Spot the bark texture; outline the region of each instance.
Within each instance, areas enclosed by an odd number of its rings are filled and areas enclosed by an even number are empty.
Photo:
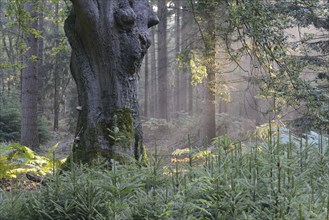
[[[145,69],[144,71],[145,75],[144,92],[144,117],[147,118],[149,117],[149,110],[148,112],[149,106],[149,69],[148,54],[146,54],[145,59],[144,66],[145,64]]]
[[[44,114],[45,103],[44,96],[44,80],[45,76],[44,69],[44,40],[42,37],[38,39],[38,56],[37,54],[38,60],[37,66],[38,68],[38,116],[40,116]],[[45,30],[44,18],[45,2],[46,1],[42,0],[40,2],[40,8],[38,14],[38,31],[40,32],[41,36],[44,36]]]
[[[59,92],[60,71],[59,64],[59,53],[56,53],[55,60],[55,71],[53,72],[54,84],[54,101],[53,105],[54,117],[54,122],[53,127],[54,131],[57,131],[59,128],[59,109],[60,111]],[[59,33],[59,22],[58,24],[59,16],[59,2],[57,2],[55,6],[55,15],[56,21],[57,19],[54,29],[55,27],[55,33]],[[56,47],[59,47],[60,41],[60,39],[58,38],[55,43]]]
[[[79,115],[76,136],[77,141],[73,149],[74,158],[83,162],[89,162],[98,155],[108,158],[112,158],[125,163],[127,158],[137,158],[143,153],[142,142],[142,133],[139,115],[139,108],[137,100],[137,87],[138,73],[143,58],[151,43],[148,28],[158,23],[158,19],[150,8],[147,0],[72,0],[73,8],[65,23],[65,31],[72,48],[71,61],[71,72],[77,85],[79,102]]]
[[[26,33],[25,39],[27,47],[29,48],[24,55],[24,63],[25,67],[22,71],[22,80],[21,91],[22,95],[21,100],[22,104],[21,135],[21,144],[29,147],[36,150],[39,146],[38,127],[38,108],[37,110],[38,102],[38,70],[37,65],[38,45],[38,41],[33,33]],[[36,30],[38,29],[38,22],[36,9],[37,7],[37,1],[32,1],[25,3],[24,8],[30,15],[32,22],[30,27]]]
[[[158,27],[157,39],[158,41],[158,59],[157,63],[158,73],[158,108],[159,118],[169,120],[168,109],[169,111],[168,104],[168,67],[168,62],[167,39],[167,19],[168,13],[167,9],[166,0],[158,0],[157,4],[158,8],[158,15],[161,21]]]

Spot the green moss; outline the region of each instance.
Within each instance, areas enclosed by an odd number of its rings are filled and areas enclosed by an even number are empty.
[[[99,121],[94,128],[91,128],[87,131],[82,131],[86,135],[81,134],[80,138],[80,142],[76,143],[73,148],[73,156],[72,158],[74,162],[92,163],[92,161],[98,158],[113,159],[122,163],[129,163],[134,157],[135,133],[134,122],[131,109],[124,108],[120,109],[116,109],[113,113],[111,119]],[[85,137],[89,140],[84,140]],[[70,163],[70,158],[67,162]],[[88,144],[90,146],[83,146]]]
[[[114,159],[121,162],[121,163],[125,163],[129,161],[129,157],[131,157],[133,152],[132,148],[135,140],[134,136],[135,134],[132,113],[131,109],[124,108],[122,109],[116,109],[110,121],[101,121],[92,133],[92,134],[97,142],[97,146],[90,148],[87,154],[88,157],[94,157],[90,159],[94,159],[98,157],[103,157],[109,159]],[[102,144],[109,145],[106,147],[102,146]]]
[[[112,151],[112,158],[119,161],[123,163],[127,162],[132,155],[135,138],[134,139],[135,134],[133,120],[132,113],[131,109],[124,108],[122,109],[116,109],[111,120],[111,126],[107,128],[108,132],[108,136]]]
[[[119,145],[125,149],[130,148],[131,145],[134,139],[134,133],[135,135],[134,128],[132,115],[132,111],[129,109],[117,109],[114,114],[113,118],[112,119],[112,126],[110,130],[112,134],[110,138],[114,141],[114,145]]]

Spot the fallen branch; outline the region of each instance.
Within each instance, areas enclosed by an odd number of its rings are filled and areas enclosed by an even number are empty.
[[[45,179],[37,176],[35,176],[29,173],[26,173],[27,180],[28,179],[31,181],[38,183],[44,184],[46,183]]]

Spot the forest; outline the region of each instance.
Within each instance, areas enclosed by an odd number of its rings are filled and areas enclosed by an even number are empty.
[[[0,220],[91,219],[99,220],[198,219],[220,220],[259,219],[329,219],[329,64],[327,59],[329,51],[329,1],[321,0],[156,0],[0,0]]]

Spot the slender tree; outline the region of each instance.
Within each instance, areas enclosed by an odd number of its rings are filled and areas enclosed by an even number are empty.
[[[59,58],[59,53],[57,52],[55,56],[55,68],[53,72],[54,84],[54,101],[53,105],[54,113],[54,123],[53,128],[55,131],[58,130],[59,126],[59,110],[60,106],[59,90],[60,77]],[[58,34],[59,32],[59,3],[58,1],[55,5],[55,33]],[[59,47],[59,40],[61,40],[57,38],[55,44],[56,47]]]
[[[44,20],[45,0],[41,0],[40,3],[40,8],[38,12],[38,31],[39,31],[41,36],[43,36],[38,39],[38,64],[37,62],[38,70],[38,92],[39,90],[38,97],[38,114],[41,115],[44,113],[44,98],[43,94],[44,90],[44,44],[44,33],[45,35]]]
[[[151,96],[150,111],[150,115],[151,117],[155,117],[158,115],[156,115],[158,108],[158,104],[157,88],[158,88],[157,83],[157,75],[158,77],[156,58],[156,51],[155,36],[156,34],[155,27],[153,28],[151,28],[152,39],[152,43],[154,44],[151,45],[150,52],[151,72]]]
[[[144,67],[145,78],[144,87],[144,115],[147,119],[149,116],[149,54],[146,54],[144,60],[145,60]]]
[[[181,52],[181,4],[180,0],[176,0],[175,3],[175,46],[176,60],[178,60],[180,52]],[[177,112],[180,110],[180,102],[181,104],[180,95],[180,80],[181,76],[178,65],[176,65],[175,72],[175,95],[174,99],[175,101],[175,105],[174,111]]]
[[[158,35],[157,33],[158,41],[158,62],[157,60],[158,66],[158,94],[159,118],[165,119],[169,120],[168,112],[169,108],[168,97],[168,62],[167,39],[167,18],[168,14],[167,9],[166,0],[158,0],[158,16],[161,22],[158,27]]]
[[[189,2],[180,1],[180,17],[181,15],[180,24],[180,34],[181,40],[180,47],[181,59],[180,57],[181,66],[183,67],[179,74],[179,79],[177,83],[179,88],[178,105],[179,103],[178,110],[181,111],[188,112],[191,116],[193,113],[193,89],[190,67],[188,59],[189,57],[189,53],[199,47],[199,40],[195,40],[197,39],[195,27],[195,23],[193,21],[193,15]]]
[[[193,102],[194,102],[193,93],[193,85],[190,83],[192,82],[191,73],[188,73],[188,83],[187,81],[188,87],[188,111],[189,115],[193,115],[194,111],[194,107]]]

